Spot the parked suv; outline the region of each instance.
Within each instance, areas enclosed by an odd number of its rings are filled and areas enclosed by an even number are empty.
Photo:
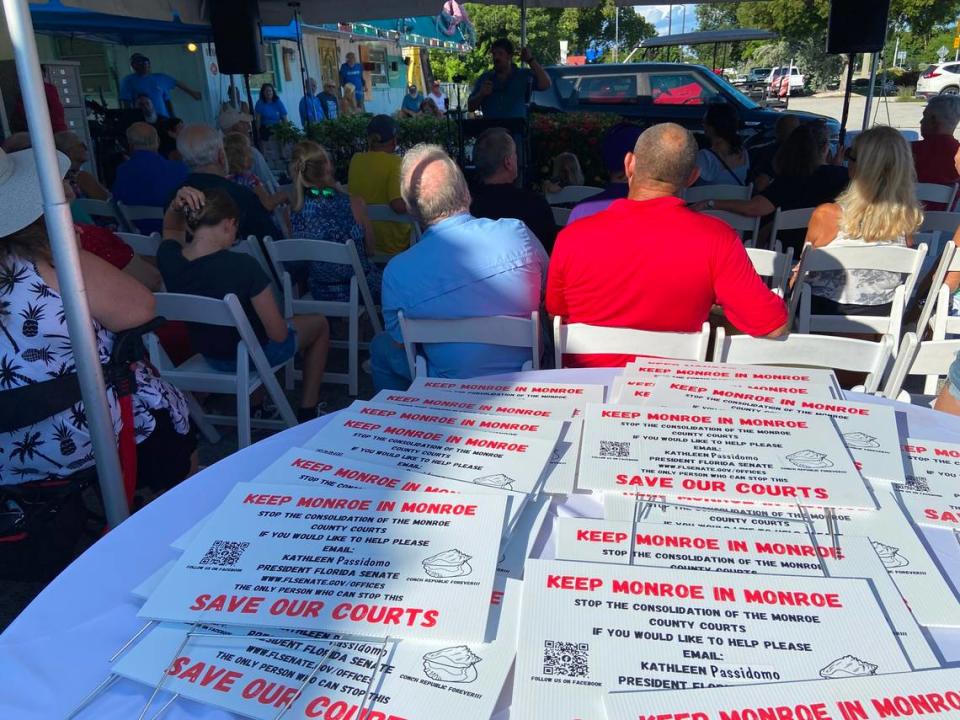
[[[733,105],[743,123],[747,145],[756,146],[773,140],[775,123],[783,113],[763,108],[723,79],[703,66],[673,63],[631,63],[572,66],[553,66],[545,68],[552,81],[551,89],[533,92],[531,104],[533,111],[586,112],[614,113],[630,120],[643,123],[675,122],[693,130],[701,130],[705,106],[710,103],[723,102]],[[839,124],[834,118],[790,110],[804,120],[820,120],[826,122],[834,145],[839,133]]]
[[[929,66],[919,77],[915,95],[928,98],[940,94],[958,94],[960,90],[960,63],[954,62],[948,62]]]

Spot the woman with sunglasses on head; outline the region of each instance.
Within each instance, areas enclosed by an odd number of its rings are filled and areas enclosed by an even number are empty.
[[[812,216],[805,239],[815,247],[838,246],[852,247],[911,246],[913,235],[922,224],[923,214],[916,196],[916,176],[909,146],[901,133],[890,127],[878,126],[858,135],[847,155],[850,184],[835,202],[818,206]],[[866,315],[888,315],[895,290],[903,280],[899,273],[876,270],[858,269],[847,272],[841,270],[810,273],[806,281],[812,289],[812,311],[816,314]]]

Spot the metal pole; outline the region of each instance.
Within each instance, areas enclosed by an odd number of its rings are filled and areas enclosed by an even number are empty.
[[[81,392],[87,419],[108,526],[113,528],[129,516],[117,447],[97,345],[79,262],[79,253],[69,206],[65,199],[42,78],[32,22],[26,0],[2,0],[4,8],[40,182],[45,218]]]
[[[896,39],[895,50],[893,60],[893,67],[898,67],[898,60],[899,50],[900,38],[899,35]]]
[[[668,35],[672,35],[672,9],[673,5],[671,3],[668,7]]]
[[[873,54],[871,66],[868,90],[862,125],[862,130],[865,131],[869,128],[871,107],[873,102],[875,89],[875,84],[877,77],[878,64],[880,52]]]
[[[614,58],[614,62],[618,62],[619,58],[619,6],[615,4],[615,35]]]
[[[520,7],[520,20],[521,42],[521,48],[526,47],[527,41],[527,27],[526,0],[521,0]]]
[[[300,56],[300,61],[301,79],[303,88],[304,96],[308,95],[306,60],[303,42],[302,27],[302,16],[299,2],[291,2],[287,4],[294,9],[294,16],[297,38],[298,51]]]
[[[682,7],[682,17],[681,34],[685,34],[685,19],[686,5],[685,3]]]

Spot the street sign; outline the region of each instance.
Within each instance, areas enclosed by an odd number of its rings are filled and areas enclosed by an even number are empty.
[[[945,46],[941,46],[937,51],[938,58],[940,59],[940,62],[943,62],[945,58],[949,51]]]

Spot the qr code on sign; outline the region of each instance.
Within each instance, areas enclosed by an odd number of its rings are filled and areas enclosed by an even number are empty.
[[[628,458],[630,455],[630,443],[623,441],[607,441],[601,440],[599,453],[600,457]]]
[[[546,640],[544,647],[543,674],[546,675],[572,677],[587,677],[589,673],[589,652],[590,648],[588,643],[580,643]]]
[[[223,567],[233,567],[238,563],[244,551],[246,550],[250,543],[246,542],[227,541],[217,540],[211,546],[200,561],[198,565],[209,565]]]

